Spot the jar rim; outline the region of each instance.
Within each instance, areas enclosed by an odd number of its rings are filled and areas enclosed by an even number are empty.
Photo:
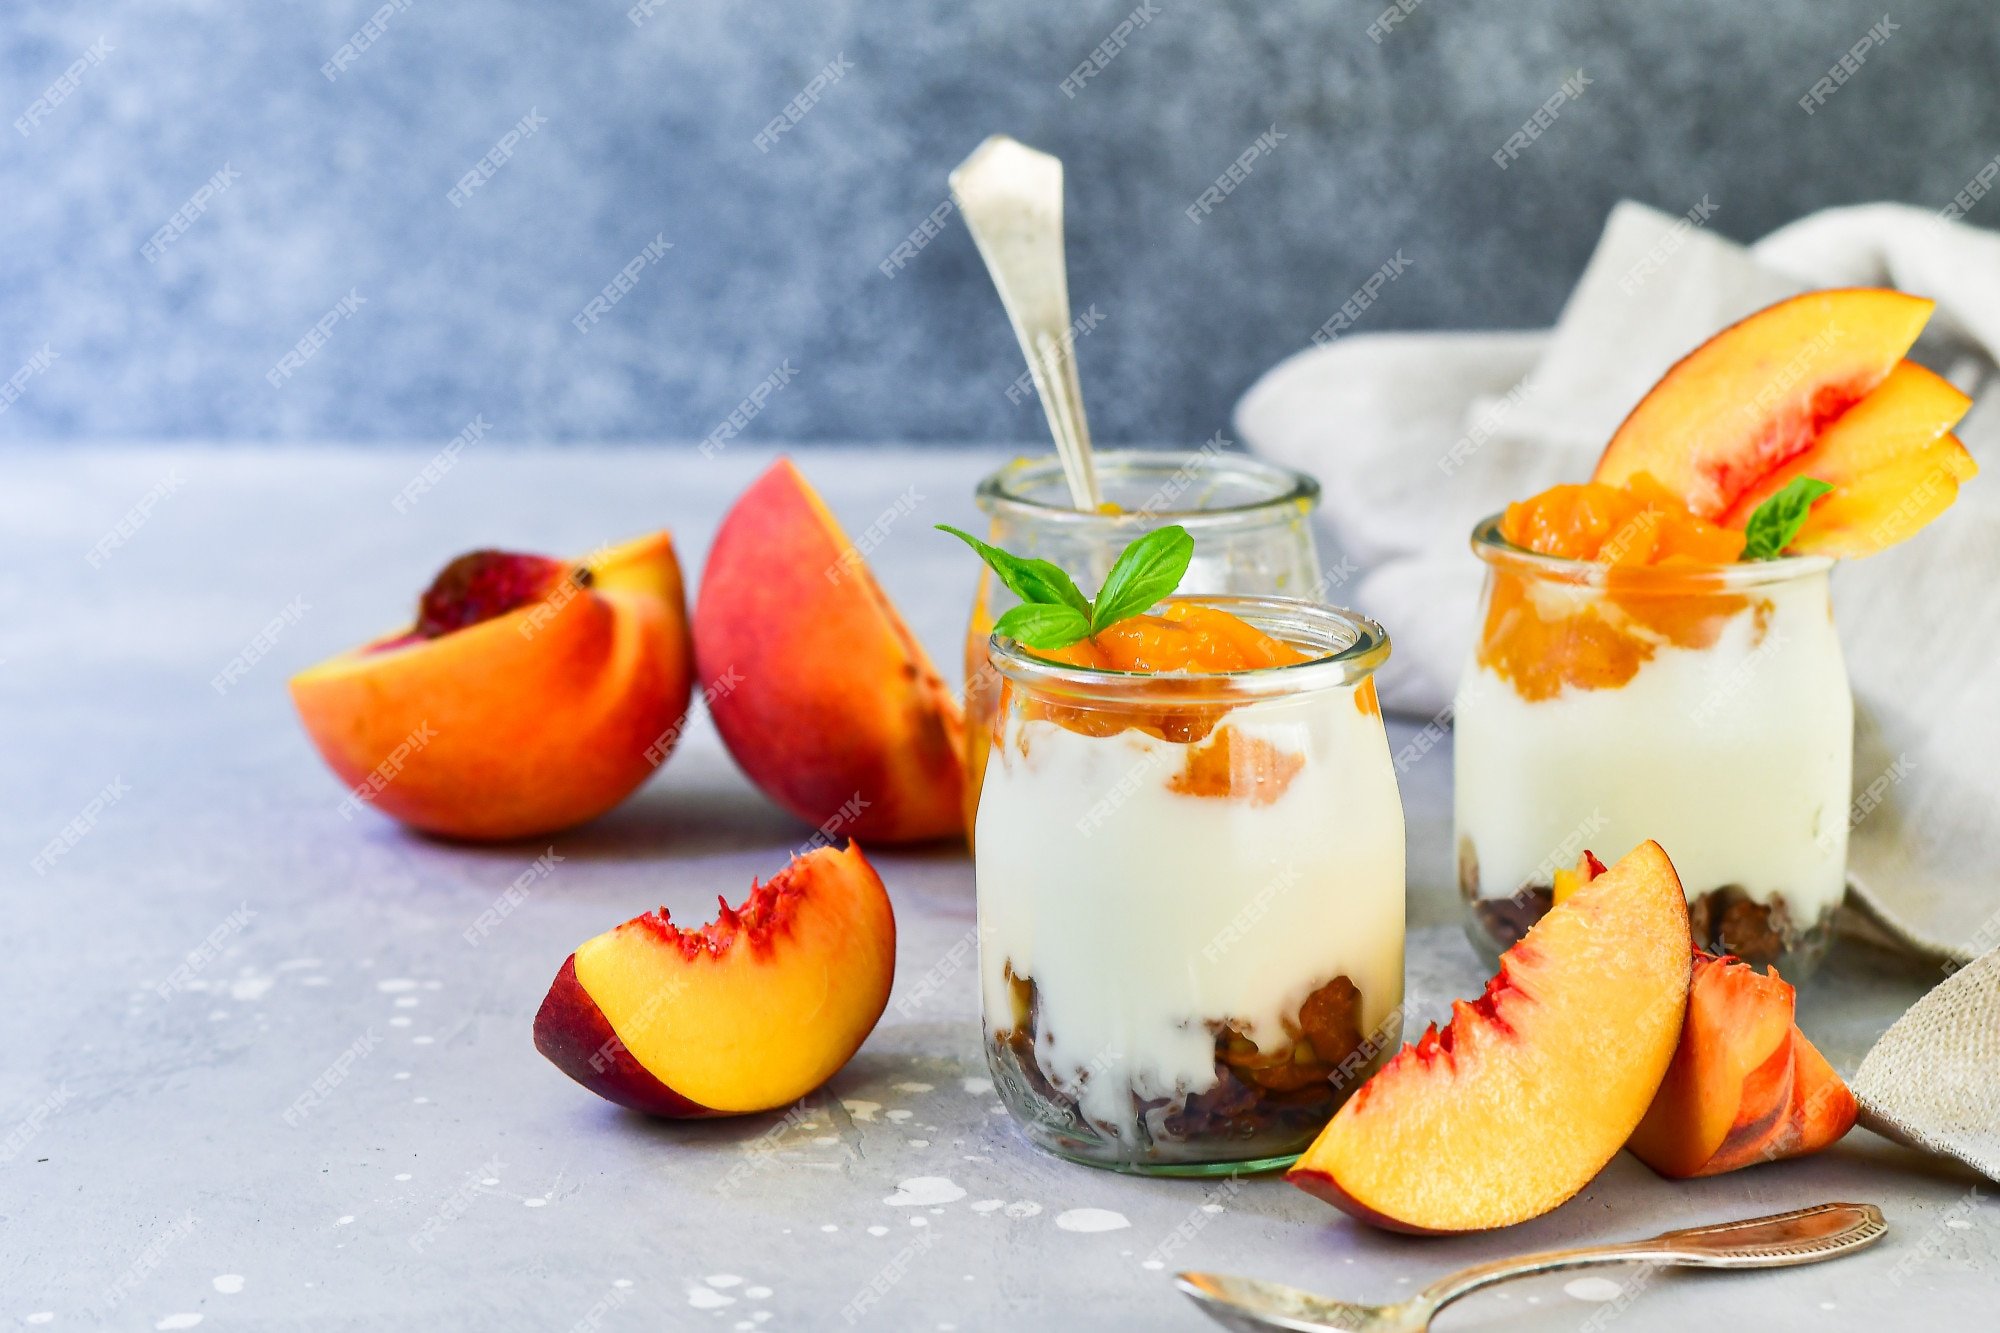
[[[1470,536],[1471,550],[1491,567],[1576,585],[1605,586],[1610,572],[1616,568],[1621,585],[1631,588],[1658,588],[1698,586],[1701,591],[1735,591],[1778,584],[1825,573],[1836,563],[1832,556],[1792,556],[1722,565],[1690,566],[1610,565],[1597,561],[1550,555],[1515,545],[1501,534],[1502,513],[1494,513],[1475,525]]]
[[[1353,611],[1297,598],[1227,594],[1176,595],[1162,601],[1187,603],[1225,611],[1290,644],[1320,654],[1303,662],[1231,672],[1133,672],[1056,663],[1036,656],[1018,642],[995,632],[987,644],[991,661],[1005,677],[1041,693],[1105,703],[1188,704],[1247,701],[1359,684],[1390,658],[1390,636],[1380,624]]]
[[[1016,458],[983,478],[975,489],[975,502],[989,515],[1031,516],[1035,523],[1137,530],[1171,524],[1195,530],[1235,526],[1267,519],[1278,513],[1304,514],[1317,506],[1322,488],[1312,475],[1243,453],[1205,447],[1196,450],[1118,449],[1095,451],[1094,461],[1099,473],[1161,473],[1163,486],[1185,473],[1190,480],[1205,473],[1219,473],[1262,484],[1270,493],[1266,498],[1246,503],[1206,508],[1164,508],[1179,497],[1178,493],[1118,514],[1081,511],[1064,504],[1032,499],[1025,493],[1030,486],[1056,488],[1063,477],[1060,459],[1053,454]]]

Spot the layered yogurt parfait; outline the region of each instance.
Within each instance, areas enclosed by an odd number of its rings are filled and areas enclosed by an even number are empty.
[[[1491,958],[1516,941],[1579,878],[1567,869],[1587,850],[1613,861],[1647,839],[1659,841],[1680,873],[1697,947],[1802,974],[1818,963],[1846,888],[1854,711],[1830,597],[1829,570],[1907,540],[1946,511],[1978,467],[1951,431],[1971,401],[1944,379],[1905,358],[1933,304],[1894,290],[1856,289],[1810,293],[1772,306],[1728,328],[1675,365],[1619,426],[1588,483],[1555,486],[1477,525],[1471,545],[1488,567],[1480,631],[1455,702],[1457,865],[1472,943]]]
[[[1404,921],[1404,839],[1401,807],[1371,675],[1390,651],[1380,627],[1349,613],[1296,600],[1230,596],[1166,598],[1141,593],[1136,605],[1156,612],[1118,617],[1067,643],[1036,634],[1033,618],[1000,621],[990,651],[1004,679],[977,821],[976,860],[983,1010],[988,1059],[1002,1100],[1035,1143],[1074,1160],[1144,1173],[1197,1174],[1281,1165],[1295,1157],[1400,1039]],[[1118,565],[1097,605],[1115,596]]]

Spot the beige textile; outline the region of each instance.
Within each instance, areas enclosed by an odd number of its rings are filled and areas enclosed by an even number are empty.
[[[1850,1084],[1862,1106],[1862,1125],[1918,1149],[1954,1157],[1993,1179],[2000,1179],[2000,950],[1994,950],[1956,972],[1906,1012],[1872,1048]]]

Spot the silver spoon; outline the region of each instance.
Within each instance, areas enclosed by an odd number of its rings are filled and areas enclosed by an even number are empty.
[[[1479,1288],[1517,1277],[1590,1266],[1624,1263],[1724,1269],[1793,1266],[1838,1257],[1865,1248],[1887,1233],[1881,1210],[1871,1204],[1829,1203],[1792,1212],[1670,1232],[1642,1241],[1545,1252],[1490,1262],[1448,1275],[1403,1302],[1382,1306],[1350,1304],[1259,1279],[1190,1272],[1177,1274],[1177,1287],[1224,1327],[1245,1332],[1272,1329],[1303,1331],[1345,1330],[1349,1333],[1422,1333],[1440,1308]]]
[[[1001,134],[990,137],[949,174],[951,194],[988,268],[1024,354],[1056,444],[1075,508],[1095,511],[1100,499],[1074,357],[1066,274],[1063,211],[1063,168],[1060,160]]]

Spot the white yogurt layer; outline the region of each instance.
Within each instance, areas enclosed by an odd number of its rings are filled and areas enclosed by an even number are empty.
[[[1852,701],[1823,574],[1760,589],[1707,650],[1662,646],[1623,688],[1565,691],[1531,703],[1474,659],[1461,681],[1455,717],[1455,812],[1459,845],[1469,839],[1477,860],[1480,897],[1507,897],[1527,884],[1548,886],[1555,868],[1571,865],[1584,847],[1609,865],[1646,839],[1657,840],[1675,865],[1689,898],[1732,885],[1762,904],[1782,894],[1792,921],[1803,929],[1840,901],[1844,890],[1853,730]],[[1770,602],[1767,625],[1760,634],[1754,607],[1757,598]]]
[[[1394,772],[1379,716],[1361,711],[1350,687],[1239,706],[1220,724],[1305,761],[1280,796],[1267,804],[1171,790],[1191,748],[1132,731],[1100,739],[1012,716],[988,766],[977,822],[976,872],[984,1010],[990,1031],[1012,1026],[1005,966],[1036,984],[1039,1002],[1036,1054],[1043,1074],[1100,1127],[1129,1141],[1136,1131],[1132,1097],[1173,1098],[1212,1089],[1217,1083],[1213,1021],[1228,1020],[1268,1052],[1292,1041],[1283,1024],[1315,989],[1344,974],[1360,990],[1362,1035],[1374,1033],[1402,1002],[1404,929],[1404,826]]]

